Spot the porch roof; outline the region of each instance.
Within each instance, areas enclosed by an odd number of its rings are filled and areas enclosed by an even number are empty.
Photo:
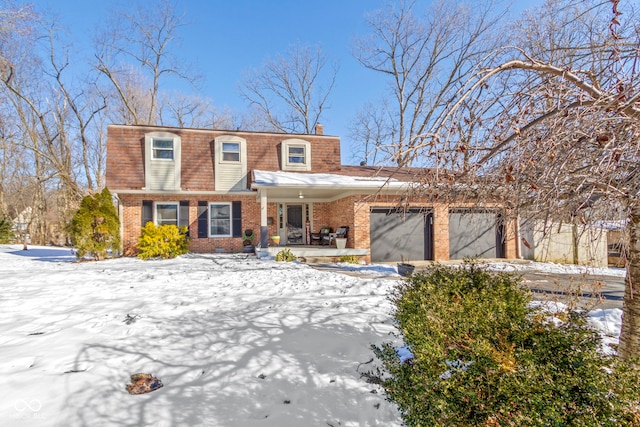
[[[336,173],[309,173],[254,170],[251,188],[255,190],[267,192],[270,199],[283,198],[335,199],[346,195],[359,193],[368,194],[376,192],[389,192],[406,191],[409,184],[391,177],[373,176],[359,176]]]

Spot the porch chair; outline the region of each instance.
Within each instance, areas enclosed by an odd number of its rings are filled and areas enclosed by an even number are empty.
[[[347,236],[349,228],[348,226],[342,226],[337,229],[335,234],[335,238],[347,238]],[[334,242],[335,244],[335,239]]]
[[[349,227],[347,226],[342,226],[337,229],[335,233],[330,233],[326,236],[325,236],[322,244],[326,243],[326,244],[330,245],[335,242],[335,238],[347,238],[347,235]]]
[[[332,228],[324,226],[326,227],[322,227],[319,233],[311,233],[311,244],[314,244],[323,245],[325,240],[325,237],[328,237],[331,232]]]

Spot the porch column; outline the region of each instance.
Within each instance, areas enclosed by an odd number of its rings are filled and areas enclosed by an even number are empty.
[[[266,190],[261,190],[259,194],[260,194],[260,247],[264,248],[268,247],[269,236],[268,223],[267,216],[268,218],[267,203],[267,194]]]

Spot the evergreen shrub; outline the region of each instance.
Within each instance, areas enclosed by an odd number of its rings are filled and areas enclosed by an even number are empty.
[[[4,244],[11,243],[15,237],[13,231],[13,227],[12,223],[10,219],[6,217],[0,217],[0,244]]]
[[[87,196],[82,199],[80,206],[74,215],[69,225],[69,233],[79,259],[89,255],[96,260],[102,260],[110,253],[114,256],[120,249],[120,224],[110,191],[106,187],[102,192]]]
[[[156,226],[153,222],[148,222],[143,228],[137,245],[138,249],[138,258],[145,260],[152,258],[164,258],[162,259],[174,258],[188,252],[188,242],[187,227],[178,227],[174,225],[166,225]]]
[[[296,260],[296,259],[295,255],[291,252],[289,248],[285,248],[277,253],[275,257],[275,261],[282,262],[291,262]]]
[[[640,386],[638,372],[615,356],[607,356],[599,350],[599,334],[588,327],[584,313],[568,312],[558,318],[530,305],[531,296],[518,277],[503,273],[497,274],[488,272],[477,265],[470,264],[461,269],[436,265],[424,272],[410,276],[398,285],[391,298],[395,308],[396,324],[406,347],[398,349],[391,343],[371,347],[382,366],[362,375],[371,382],[382,385],[389,401],[396,402],[406,426],[605,426],[640,425]]]

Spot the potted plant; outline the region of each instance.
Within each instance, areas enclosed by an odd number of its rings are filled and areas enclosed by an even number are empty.
[[[275,235],[270,237],[275,246],[279,246],[280,242],[280,237],[279,235]]]
[[[401,256],[401,262],[397,264],[397,268],[398,272],[401,276],[407,276],[413,273],[415,269],[415,265],[409,263],[405,263],[403,258],[405,257]]]
[[[345,249],[346,247],[347,238],[343,238],[337,237],[336,239],[335,237],[336,247],[338,249]]]
[[[255,238],[255,234],[252,229],[246,229],[243,234],[242,238],[243,244],[243,252],[246,253],[253,253],[255,250],[254,240]]]

